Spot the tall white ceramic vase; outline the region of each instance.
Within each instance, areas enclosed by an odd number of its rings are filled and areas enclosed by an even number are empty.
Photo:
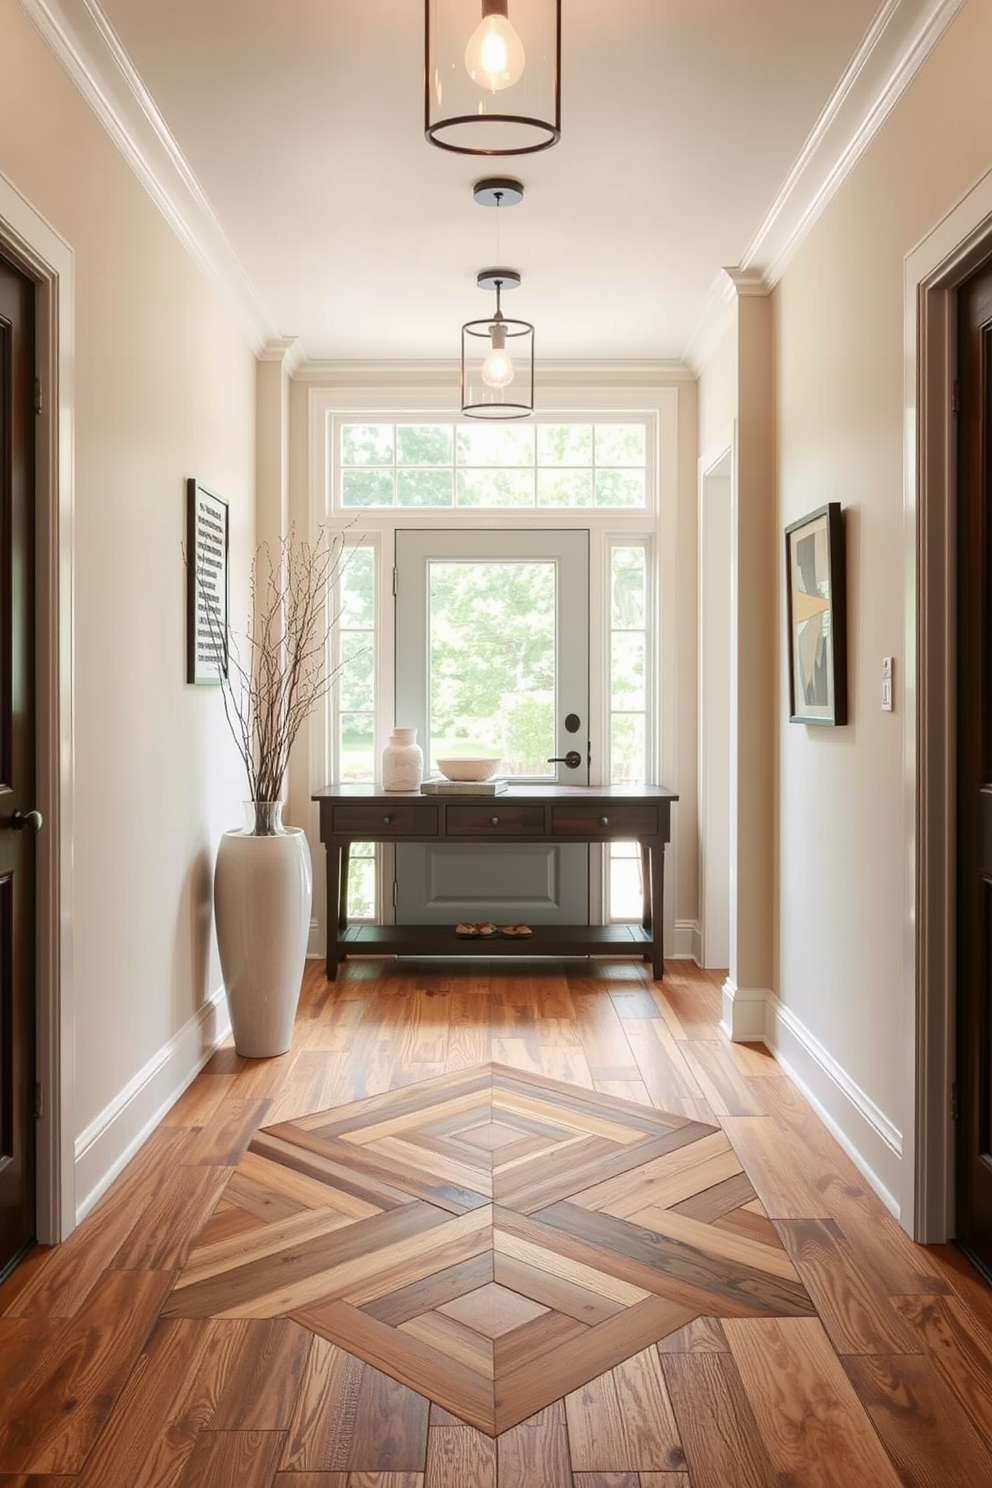
[[[284,1053],[290,1046],[304,969],[312,906],[312,867],[306,833],[300,828],[283,828],[276,811],[276,828],[260,836],[256,831],[232,830],[223,834],[218,851],[214,882],[214,900],[217,940],[236,1051],[246,1058],[266,1058]]]

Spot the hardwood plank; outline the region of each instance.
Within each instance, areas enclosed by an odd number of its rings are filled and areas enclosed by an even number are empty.
[[[663,1110],[679,1111],[683,1100],[703,1100],[703,1093],[684,1055],[682,1043],[675,1039],[660,1016],[647,1020],[630,1020],[624,1024],[624,1032],[633,1054],[640,1077],[648,1091],[653,1104]]]
[[[497,1445],[495,1440],[466,1425],[432,1426],[429,1430],[426,1469],[424,1476],[424,1488],[497,1488]]]
[[[413,1257],[422,1256],[425,1244],[433,1251],[436,1244],[431,1232],[450,1224],[456,1237],[464,1233],[466,1219],[474,1233],[481,1223],[475,1214],[452,1221],[447,1213],[418,1202],[340,1230],[334,1229],[288,1245],[272,1255],[265,1255],[217,1276],[178,1286],[165,1315],[263,1317],[290,1314],[314,1301],[355,1291],[369,1276],[377,1276],[392,1264],[409,1263],[413,1280]]]
[[[727,1231],[666,1209],[651,1208],[629,1216],[630,1222],[656,1231],[659,1235],[673,1239],[704,1252],[707,1256],[727,1262],[729,1267],[747,1268],[791,1281],[800,1282],[799,1274],[777,1235],[773,1232],[773,1244],[764,1244],[732,1231]]]
[[[348,1474],[341,1472],[316,1472],[290,1473],[278,1472],[273,1481],[273,1488],[347,1488]]]
[[[169,1271],[183,1266],[198,1233],[219,1199],[230,1174],[226,1168],[181,1166],[168,1180],[160,1184],[146,1200],[142,1225],[131,1230],[110,1263],[116,1269]]]
[[[808,1168],[805,1151],[790,1131],[781,1129],[768,1117],[728,1117],[723,1118],[722,1124],[769,1217],[775,1219],[832,1218],[831,1211],[807,1176]]]
[[[197,1287],[242,1273],[247,1266],[258,1266],[275,1256],[291,1251],[311,1241],[319,1241],[339,1229],[347,1229],[349,1219],[330,1209],[298,1212],[281,1222],[238,1227],[232,1235],[197,1246],[192,1252],[174,1291],[176,1315],[183,1315],[180,1307],[193,1298]],[[214,1231],[209,1225],[203,1236],[213,1235]]]
[[[79,1472],[139,1356],[173,1278],[166,1272],[124,1272],[109,1270],[96,1283],[84,1307],[63,1329],[14,1398],[5,1402],[5,1420],[0,1421],[0,1460],[9,1471],[53,1474]]]
[[[186,1155],[185,1162],[213,1168],[236,1165],[256,1130],[264,1124],[271,1104],[268,1099],[255,1100],[231,1098],[221,1103],[210,1122],[201,1129]]]
[[[367,1366],[358,1359],[320,1337],[314,1337],[308,1357],[301,1386],[279,1464],[283,1472],[293,1475],[293,1488],[297,1488],[295,1474],[345,1471],[356,1423],[362,1374]]]
[[[727,1058],[723,1045],[707,1038],[687,1040],[683,1046],[683,1055],[705,1098],[718,1116],[752,1116],[764,1114],[764,1107],[744,1076],[740,1074],[733,1062]]]
[[[747,1396],[775,1471],[786,1477],[791,1475],[815,1488],[850,1488],[851,1483],[871,1483],[873,1488],[901,1488],[898,1477],[820,1324],[816,1319],[778,1318],[724,1321],[724,1329]]]
[[[275,1319],[243,1323],[243,1342],[237,1362],[228,1379],[211,1424],[211,1429],[225,1431],[284,1431],[290,1426],[313,1338],[310,1333],[289,1320]]]
[[[434,1271],[408,1286],[398,1288],[363,1304],[362,1311],[383,1322],[396,1326],[410,1318],[439,1307],[492,1281],[494,1276],[493,1257],[487,1250],[465,1261]]]
[[[252,1431],[236,1432],[219,1432],[205,1431],[198,1437],[181,1479],[181,1488],[216,1488],[219,1483],[236,1483],[239,1488],[270,1488],[283,1444],[282,1433]]]
[[[495,1367],[493,1342],[456,1319],[437,1312],[429,1312],[400,1323],[400,1331],[408,1336],[439,1349],[448,1359],[482,1377],[490,1380],[494,1377]]]
[[[992,1440],[992,1341],[972,1312],[955,1297],[927,1297],[913,1295],[894,1299],[896,1306],[925,1345],[937,1368],[984,1439]]]
[[[572,1467],[574,1471],[586,1472],[599,1471],[614,1473],[628,1471],[637,1465],[631,1460],[630,1443],[624,1428],[614,1377],[612,1371],[591,1380],[564,1397]]]
[[[576,1488],[639,1488],[640,1479],[638,1474],[625,1472],[596,1472],[592,1473],[578,1472],[573,1474],[573,1482]]]
[[[975,1316],[988,1333],[992,1333],[992,1288],[957,1246],[952,1244],[925,1247],[928,1262],[938,1272],[941,1279],[950,1285],[953,1291]]]
[[[524,1423],[502,1432],[497,1441],[498,1488],[562,1488],[572,1488],[567,1429],[563,1402],[557,1401],[554,1405],[541,1411]]]
[[[662,1365],[687,1462],[692,1488],[770,1488],[781,1481],[773,1468],[734,1361],[728,1353],[682,1352],[662,1355]],[[861,1483],[865,1480],[856,1478],[851,1483]]]
[[[245,1323],[177,1320],[158,1323],[76,1479],[77,1488],[105,1488],[108,1483],[123,1483],[129,1488],[158,1488],[178,1480],[194,1448],[200,1429],[213,1421],[217,1404],[241,1356],[247,1335]]]
[[[678,1472],[671,1473],[640,1473],[640,1488],[692,1488],[691,1480],[688,1473]]]
[[[721,1323],[718,1318],[702,1316],[694,1319],[683,1328],[659,1341],[658,1346],[659,1353],[708,1352],[726,1353],[729,1348]]]
[[[357,1472],[348,1474],[347,1481],[348,1488],[423,1488],[424,1479],[423,1474],[412,1472],[395,1473],[389,1472]]]
[[[347,1463],[349,1472],[421,1473],[423,1469],[427,1451],[429,1403],[422,1395],[376,1369],[366,1366],[361,1378],[355,1427],[350,1440]]]
[[[886,1295],[879,1280],[864,1265],[858,1265],[843,1234],[834,1221],[810,1220],[779,1221],[779,1233],[796,1265],[836,1351],[840,1354],[897,1354],[922,1352],[922,1343]]]
[[[554,1375],[563,1354],[580,1345],[590,1331],[587,1325],[567,1315],[546,1311],[540,1317],[494,1340],[494,1359],[497,1379],[507,1379],[512,1375],[543,1367]],[[565,1394],[563,1388],[555,1394]]]
[[[686,1460],[676,1420],[664,1378],[657,1347],[650,1347],[620,1363],[612,1371],[618,1398],[630,1465],[642,1473],[649,1470],[664,1471],[685,1470]]]
[[[714,1223],[756,1198],[751,1181],[742,1170],[669,1206],[677,1212],[708,1223]]]
[[[567,1161],[558,1156],[557,1174],[553,1168],[536,1181],[532,1173],[526,1171],[521,1180],[512,1184],[504,1183],[502,1173],[497,1174],[494,1189],[495,1201],[523,1212],[543,1209],[558,1201],[568,1199],[627,1171],[639,1164],[646,1164],[668,1153],[688,1148],[706,1128],[688,1125],[660,1137],[645,1140],[632,1146],[609,1149],[591,1145],[567,1152]]]
[[[557,1231],[563,1253],[579,1261],[594,1265],[604,1249],[608,1250],[612,1275],[676,1301],[694,1313],[715,1314],[726,1317],[774,1314],[805,1315],[814,1311],[801,1283],[743,1263],[730,1266],[683,1241],[564,1202],[538,1212],[535,1219]],[[505,1228],[513,1229],[511,1221],[501,1220]]]
[[[987,1440],[982,1440],[929,1358],[912,1356],[849,1357],[842,1362],[906,1488],[973,1488],[980,1483],[992,1483],[992,1459]]]
[[[545,1269],[540,1269],[514,1257],[497,1252],[494,1256],[494,1280],[522,1296],[590,1325],[602,1321],[620,1311],[623,1304]]]
[[[440,1306],[439,1311],[461,1322],[490,1339],[495,1339],[542,1315],[547,1311],[547,1307],[492,1281],[468,1294],[463,1294]]]
[[[501,1255],[524,1262],[532,1267],[625,1307],[644,1300],[651,1294],[648,1290],[602,1269],[602,1256],[598,1252],[588,1264],[563,1250],[550,1251],[546,1233],[522,1216],[501,1215],[494,1234],[495,1265],[499,1267]]]
[[[653,1159],[640,1163],[574,1194],[574,1200],[589,1208],[606,1209],[619,1218],[651,1204],[667,1207],[714,1184],[741,1174],[740,1162],[721,1130],[703,1133],[693,1142],[684,1144]]]

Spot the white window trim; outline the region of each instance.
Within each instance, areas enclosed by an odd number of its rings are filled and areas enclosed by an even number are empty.
[[[309,467],[309,522],[311,531],[351,529],[355,539],[376,540],[380,548],[376,622],[376,751],[380,750],[392,725],[393,669],[393,604],[391,570],[395,560],[395,532],[398,527],[515,529],[582,526],[590,532],[590,614],[602,614],[610,544],[626,537],[651,539],[652,726],[648,754],[649,778],[659,783],[677,778],[676,686],[677,682],[678,385],[543,389],[541,419],[582,415],[606,419],[613,415],[641,416],[649,419],[649,491],[654,493],[646,508],[377,508],[366,511],[329,509],[333,453],[331,433],[333,416],[384,421],[416,415],[456,420],[449,388],[309,386],[308,393]],[[590,676],[599,678],[598,697],[590,696],[590,725],[601,770],[606,760],[606,631],[597,626],[590,636]],[[326,786],[331,717],[330,704],[311,721],[309,760],[311,791]],[[322,954],[324,909],[321,901],[311,953]],[[668,848],[667,876],[674,882],[676,841]],[[602,885],[595,885],[597,900],[602,898]]]

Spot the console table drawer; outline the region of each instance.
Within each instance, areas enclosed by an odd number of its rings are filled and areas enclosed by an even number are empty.
[[[657,832],[657,808],[649,804],[636,804],[591,806],[580,804],[563,803],[552,807],[552,831],[555,836],[573,835],[589,839],[601,836],[615,838],[636,838],[656,836]]]
[[[500,805],[495,803],[491,806],[447,806],[446,827],[448,837],[468,836],[499,837],[530,836],[543,836],[545,832],[545,812],[542,806]]]
[[[374,841],[406,836],[436,836],[438,832],[438,810],[436,806],[400,804],[384,806],[358,805],[336,805],[333,809],[333,832],[337,835],[362,837]]]

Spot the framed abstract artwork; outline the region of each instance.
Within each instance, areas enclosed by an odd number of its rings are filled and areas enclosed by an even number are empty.
[[[790,721],[832,726],[847,724],[848,707],[846,665],[846,589],[844,523],[840,502],[831,502],[785,528],[790,698]]]
[[[228,617],[229,595],[228,560],[228,503],[194,478],[187,480],[187,682],[195,684],[217,684],[226,681],[228,673]]]

